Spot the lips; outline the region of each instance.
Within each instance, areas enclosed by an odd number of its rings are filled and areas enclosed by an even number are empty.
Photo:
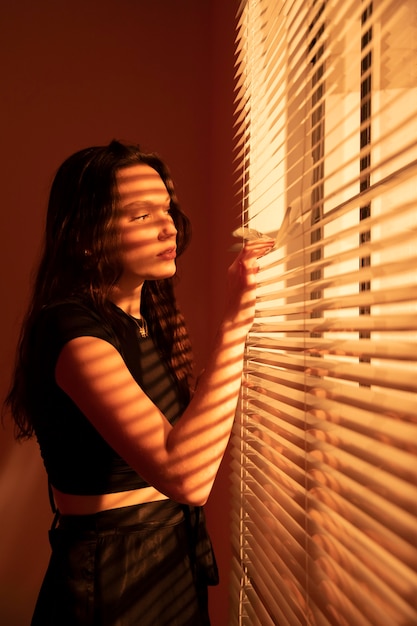
[[[157,255],[158,257],[163,259],[166,260],[172,260],[176,258],[176,247],[172,247],[163,251]]]

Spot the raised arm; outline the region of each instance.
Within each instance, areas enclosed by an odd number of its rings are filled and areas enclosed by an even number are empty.
[[[71,398],[113,448],[142,476],[157,489],[176,501],[199,505],[204,504],[210,492],[230,435],[237,403],[241,380],[245,339],[254,318],[257,259],[271,248],[272,242],[254,241],[247,244],[230,267],[228,274],[228,296],[222,321],[205,369],[199,380],[197,389],[189,405],[175,427],[171,425],[134,380],[116,349],[105,341],[90,337],[75,338],[63,347],[56,366],[56,379],[58,384]]]

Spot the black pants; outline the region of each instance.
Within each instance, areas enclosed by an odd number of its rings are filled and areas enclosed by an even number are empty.
[[[158,502],[121,508],[85,516],[61,516],[56,526],[50,530],[51,558],[39,595],[32,621],[33,626],[208,626],[207,585],[218,583],[216,563],[205,527],[203,510],[183,506],[168,500]]]

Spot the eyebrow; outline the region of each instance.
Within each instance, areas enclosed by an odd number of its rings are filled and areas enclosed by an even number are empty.
[[[170,196],[168,194],[164,199],[160,201],[154,200],[137,200],[130,202],[127,204],[122,206],[122,209],[127,210],[142,208],[152,208],[158,206],[165,205],[163,204],[169,205],[171,200]]]

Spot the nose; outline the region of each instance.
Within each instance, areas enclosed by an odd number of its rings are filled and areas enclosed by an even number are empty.
[[[165,240],[176,236],[177,232],[175,225],[171,216],[166,214],[161,220],[160,231],[158,237],[159,240]]]

